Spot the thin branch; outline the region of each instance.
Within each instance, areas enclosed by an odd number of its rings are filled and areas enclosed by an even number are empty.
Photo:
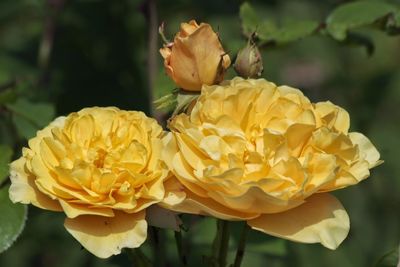
[[[180,231],[175,231],[174,234],[177,248],[178,254],[180,260],[181,266],[185,267],[188,266],[187,263],[187,259],[183,243],[182,232]]]
[[[234,262],[233,267],[240,267],[244,256],[246,243],[246,239],[250,228],[245,221],[241,234]]]
[[[218,218],[217,223],[217,230],[215,238],[212,247],[213,251],[211,259],[211,265],[214,266],[221,267],[225,267],[226,265],[226,261],[229,243],[229,222]]]
[[[51,54],[53,48],[57,17],[61,11],[64,6],[66,0],[46,0],[46,8],[48,9],[48,13],[44,21],[44,28],[41,41],[39,46],[38,59],[38,66],[43,72],[42,76],[39,83],[45,81],[47,77]]]
[[[147,0],[146,5],[147,3],[147,17],[149,30],[148,35],[148,41],[147,64],[147,77],[148,93],[150,108],[151,115],[155,116],[155,111],[153,102],[154,100],[154,82],[156,79],[158,70],[157,65],[158,31],[158,26],[157,11],[156,0]]]
[[[218,261],[219,263],[219,267],[224,267],[226,266],[227,256],[229,244],[229,222],[224,220],[220,220],[219,223],[219,229],[222,233],[220,246],[219,251]]]
[[[13,88],[16,86],[18,81],[16,80],[18,79],[13,79],[5,83],[0,85],[0,92],[4,91],[8,89]]]

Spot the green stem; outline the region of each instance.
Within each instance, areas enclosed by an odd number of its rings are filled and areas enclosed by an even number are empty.
[[[180,259],[181,266],[186,267],[187,265],[187,260],[186,255],[184,249],[183,242],[182,233],[180,230],[179,232],[175,231],[174,234],[177,248],[178,254],[178,255]]]
[[[214,240],[212,257],[213,265],[217,267],[225,267],[226,265],[226,261],[228,249],[229,241],[229,226],[228,221],[227,221],[219,219],[217,221],[217,231],[216,236]]]
[[[233,267],[240,267],[242,262],[243,258],[245,252],[246,240],[249,230],[250,227],[248,226],[246,222],[245,221],[241,234],[234,262]]]
[[[164,239],[164,232],[160,229],[152,226],[148,228],[150,228],[150,232],[152,237],[152,241],[154,265],[157,266],[166,266],[165,260],[166,260],[165,254]]]
[[[157,62],[158,64],[158,24],[157,5],[156,0],[146,0],[147,7],[147,11],[148,11],[147,15],[148,27],[149,31],[148,32],[148,38],[147,61],[147,76],[148,96],[150,101],[149,105],[151,114],[157,119],[160,119],[159,114],[155,114],[154,103],[153,105],[154,96],[154,92],[155,88],[154,83],[157,77],[158,69]]]

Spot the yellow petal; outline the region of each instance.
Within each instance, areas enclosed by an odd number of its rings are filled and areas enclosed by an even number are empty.
[[[9,189],[9,194],[10,198],[14,203],[19,202],[25,204],[31,203],[39,208],[56,211],[62,211],[60,204],[39,191],[36,186],[34,181],[35,177],[25,171],[25,165],[26,159],[22,157],[17,160],[11,163],[10,168],[10,173],[11,185]]]
[[[96,215],[108,217],[113,217],[114,213],[112,209],[110,208],[91,207],[87,204],[82,205],[80,204],[73,203],[66,201],[60,199],[59,201],[65,213],[68,218],[76,218],[77,216],[84,215]]]
[[[29,147],[34,151],[39,151],[40,142],[41,142],[43,138],[47,137],[52,136],[52,131],[56,128],[62,128],[64,125],[66,121],[66,117],[62,116],[57,118],[53,121],[46,127],[42,130],[38,131],[36,137],[33,138],[28,141]]]
[[[88,215],[79,216],[73,219],[66,218],[64,225],[69,233],[84,247],[91,253],[100,258],[107,258],[113,255],[120,254],[122,248],[137,248],[146,240],[147,234],[147,225],[144,212],[133,214],[127,214],[123,212],[115,212],[115,217],[107,217]]]
[[[342,108],[335,105],[329,101],[324,102],[319,102],[315,104],[315,110],[316,114],[320,117],[322,124],[329,127],[329,128],[333,128],[340,132],[347,134],[350,124],[350,119],[349,115],[346,110],[342,109]]]
[[[305,243],[320,243],[324,246],[330,249],[336,249],[346,237],[349,231],[350,225],[349,218],[341,203],[333,196],[329,194],[316,194],[307,199],[305,203],[298,207],[282,213],[272,214],[264,214],[257,218],[247,222],[253,229],[258,230],[271,235],[290,240]]]
[[[375,147],[367,137],[360,133],[356,132],[352,132],[348,134],[353,144],[357,144],[359,148],[361,156],[369,163],[369,168],[372,168],[376,166],[382,162],[380,160],[379,162],[380,155],[376,148]]]
[[[159,51],[162,57],[166,60],[167,60],[167,63],[169,63],[169,59],[171,54],[171,49],[166,47],[159,49]]]
[[[257,184],[251,185],[251,183],[248,183],[249,187],[247,191],[240,195],[225,195],[220,192],[216,191],[210,191],[209,194],[211,198],[225,206],[230,207],[238,212],[254,214],[263,213],[275,213],[284,211],[300,205],[304,201],[301,199],[294,199],[286,200],[275,197],[270,193],[265,192],[262,190],[263,184],[266,180],[262,180]]]
[[[178,212],[203,215],[212,216],[222,219],[227,220],[246,220],[254,218],[260,215],[257,213],[248,213],[234,210],[222,205],[208,197],[201,197],[197,195],[186,189],[183,185],[171,182],[173,180],[169,180],[170,184],[168,182],[166,185],[166,190],[169,196],[162,203],[161,201],[159,206]]]
[[[199,26],[195,20],[188,21],[190,22],[188,23],[181,23],[180,29],[181,28],[180,32],[177,34],[181,37],[185,37],[193,33]]]
[[[170,177],[164,184],[166,193],[164,199],[161,201],[167,204],[167,206],[172,206],[176,205],[180,203],[185,199],[186,195],[183,185],[175,178],[177,177]]]

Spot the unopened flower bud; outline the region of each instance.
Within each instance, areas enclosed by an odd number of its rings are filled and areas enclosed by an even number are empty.
[[[193,20],[188,23],[182,23],[180,31],[176,35],[173,42],[168,43],[161,48],[160,52],[164,59],[164,65],[166,72],[182,90],[199,92],[203,85],[213,85],[221,82],[226,71],[230,64],[230,59],[224,50],[217,35],[212,29],[210,25],[205,23],[198,24]]]
[[[234,64],[234,69],[241,77],[246,78],[257,78],[261,76],[263,69],[263,64],[261,54],[258,48],[255,43],[251,40],[249,40],[246,46],[238,52],[236,60]]]

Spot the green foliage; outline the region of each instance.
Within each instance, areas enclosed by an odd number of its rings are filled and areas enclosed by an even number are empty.
[[[257,31],[258,27],[260,27],[262,22],[256,12],[253,8],[248,2],[244,2],[240,7],[239,15],[242,21],[242,29],[244,34],[249,37],[253,32]]]
[[[13,204],[10,200],[8,194],[8,187],[4,187],[0,189],[0,214],[1,212],[0,221],[0,253],[8,249],[11,245],[21,233],[24,227],[27,213],[27,206],[20,204]]]
[[[267,26],[263,23],[258,32],[260,40],[262,40],[261,45],[264,43],[273,42],[277,44],[284,44],[296,41],[312,34],[318,29],[319,23],[315,21],[311,20],[304,20],[300,21],[291,20],[284,22],[280,27],[276,27],[273,25]]]
[[[308,20],[289,20],[282,23],[281,25],[277,26],[276,23],[271,20],[261,20],[252,6],[247,2],[246,2],[241,5],[240,10],[240,17],[242,21],[242,26],[244,34],[249,37],[253,32],[257,32],[258,36],[261,41],[261,45],[266,43],[283,44],[295,41],[310,35],[314,33],[317,29],[319,25],[318,21]]]
[[[55,111],[54,106],[48,103],[33,103],[23,98],[19,98],[16,102],[12,103],[6,105],[8,109],[12,112],[12,117],[18,132],[21,137],[28,139],[34,136],[36,132],[47,125],[53,119],[55,115]]]
[[[167,75],[163,69],[158,73],[158,75],[155,84],[154,98],[156,99],[154,103],[157,109],[160,109],[168,111],[172,111],[174,108],[177,102],[177,96],[174,88],[176,87],[176,86],[172,80]]]
[[[10,163],[13,152],[12,150],[9,146],[0,144],[0,186],[2,183],[8,176],[9,169],[8,164]]]
[[[7,89],[9,90],[5,90],[2,92],[0,92],[0,105],[4,105],[4,104],[12,102],[16,100],[17,94],[16,96],[16,91],[11,89]]]
[[[400,263],[400,259],[399,255],[400,251],[400,246],[399,248],[395,248],[383,256],[377,263],[374,267],[396,267]]]
[[[384,17],[397,12],[397,8],[394,6],[389,4],[382,1],[355,1],[357,2],[352,2],[339,6],[330,14],[326,20],[327,27],[327,31],[337,40],[342,41],[346,39],[347,33],[350,30],[364,26],[372,24],[380,19],[384,18]]]
[[[364,26],[376,26],[390,34],[400,34],[400,12],[398,7],[381,1],[356,1],[340,5],[330,13],[325,22],[319,22],[315,20],[295,20],[293,19],[285,20],[279,25],[271,19],[262,20],[252,6],[247,2],[243,3],[240,8],[240,15],[243,33],[248,37],[256,31],[260,40],[259,45],[282,45],[294,42],[303,38],[316,34],[325,34],[326,32],[336,40],[346,44],[353,44],[365,47],[370,56],[374,50],[374,45],[368,36],[358,33],[350,32]]]

